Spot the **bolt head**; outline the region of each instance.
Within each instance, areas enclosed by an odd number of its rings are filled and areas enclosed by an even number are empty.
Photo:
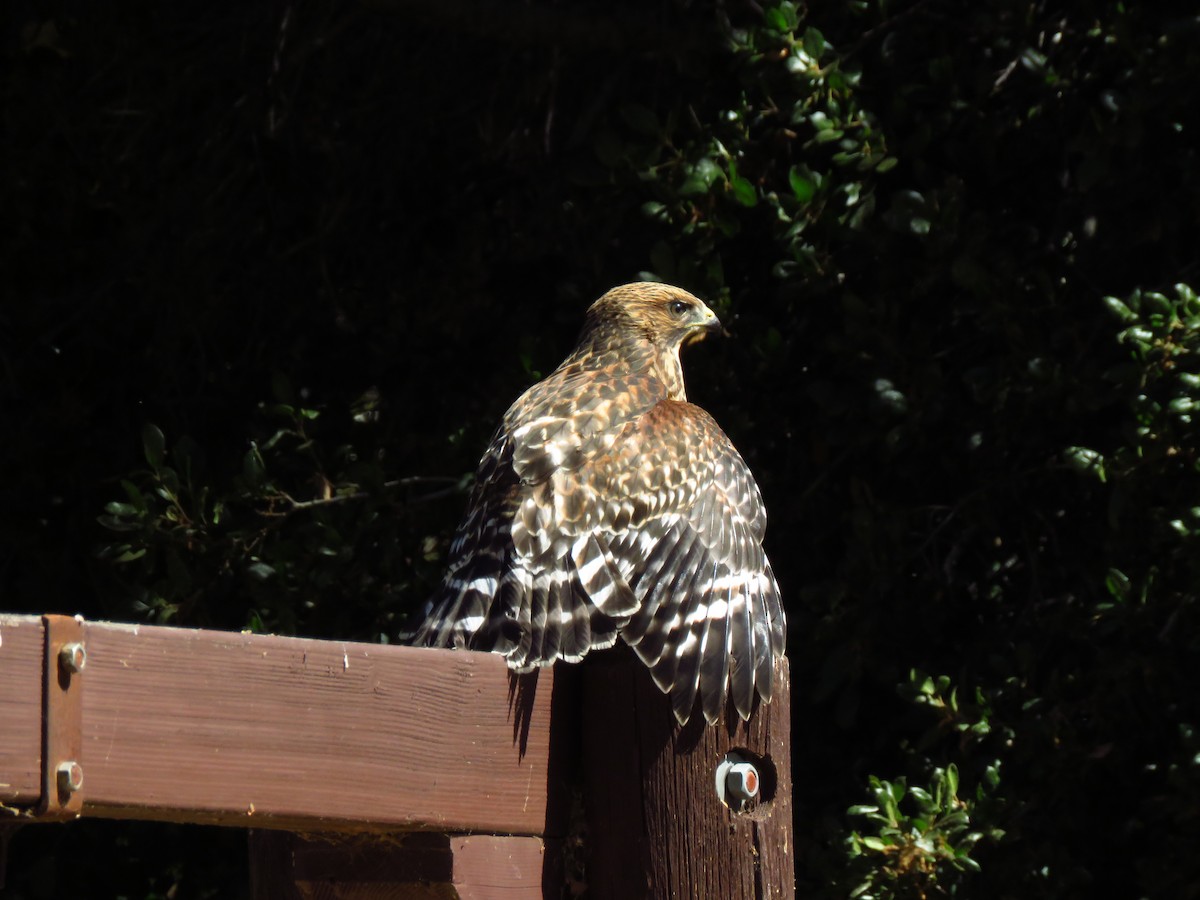
[[[752,800],[759,794],[760,782],[759,773],[753,764],[746,762],[740,762],[730,766],[726,774],[726,791],[729,796],[743,802]]]
[[[83,771],[81,766],[77,761],[69,760],[60,763],[56,768],[57,782],[60,790],[66,793],[73,793],[80,790],[83,785]]]
[[[71,673],[79,673],[85,668],[87,656],[85,646],[80,642],[72,642],[63,645],[59,652],[59,660],[62,667]]]

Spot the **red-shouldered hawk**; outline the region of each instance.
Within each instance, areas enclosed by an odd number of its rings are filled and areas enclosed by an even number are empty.
[[[706,721],[715,722],[729,694],[742,719],[750,717],[755,693],[770,701],[774,658],[784,653],[785,621],[776,581],[761,545],[766,518],[759,490],[741,456],[708,413],[686,401],[679,348],[721,328],[716,316],[704,303],[682,289],[655,283],[636,283],[614,288],[590,306],[576,350],[547,378],[531,387],[508,410],[481,461],[466,513],[451,546],[448,572],[413,643],[501,652],[516,671],[581,658],[622,638],[649,668],[658,687],[669,694],[677,721],[686,723],[699,696]]]

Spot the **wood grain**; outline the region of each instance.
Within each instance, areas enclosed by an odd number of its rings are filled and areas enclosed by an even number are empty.
[[[557,861],[558,844],[533,837],[470,835],[457,836],[415,833],[395,837],[298,835],[279,832],[251,832],[251,854],[254,875],[251,894],[257,900],[358,900],[458,898],[467,900],[540,900],[544,896],[560,896],[561,873]],[[548,880],[554,888],[543,888]]]
[[[85,772],[84,815],[324,831],[418,829],[541,835],[546,829],[553,672],[513,679],[500,656],[174,628],[87,623],[82,764]],[[0,650],[0,782],[10,785],[1,796],[18,803],[36,799],[40,761],[41,621],[30,617],[7,617],[0,622],[5,643]]]
[[[30,806],[37,803],[41,794],[41,777],[44,632],[39,617],[0,614],[0,804],[16,806]]]
[[[587,821],[589,895],[600,900],[652,897],[794,898],[790,756],[790,702],[787,660],[777,662],[773,703],[759,706],[749,722],[742,722],[731,708],[716,726],[706,727],[699,713],[682,729],[674,723],[668,699],[654,686],[645,667],[630,655],[609,653],[584,663],[584,800]],[[761,760],[762,800],[747,812],[735,813],[718,799],[714,778],[717,765],[730,750],[745,751]]]

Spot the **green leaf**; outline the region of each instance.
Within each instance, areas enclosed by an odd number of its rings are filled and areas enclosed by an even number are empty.
[[[945,776],[945,781],[951,798],[957,797],[959,785],[959,773],[956,765],[952,763],[946,767]]]
[[[163,466],[158,472],[159,480],[161,487],[166,489],[166,499],[173,499],[178,495],[180,488],[180,484],[178,474],[172,467]]]
[[[147,462],[155,472],[159,471],[163,465],[165,457],[165,438],[162,431],[155,425],[151,423],[146,423],[143,428],[142,434],[144,454]]]
[[[816,28],[811,26],[805,29],[803,40],[803,46],[806,53],[814,60],[819,60],[825,52],[826,42],[822,32]]]
[[[1123,601],[1128,595],[1131,585],[1130,578],[1118,569],[1110,567],[1105,579],[1106,588],[1115,599]]]
[[[736,200],[744,206],[749,207],[757,206],[758,198],[756,190],[753,184],[743,177],[739,175],[735,175],[730,180],[730,184]]]
[[[107,515],[102,515],[97,517],[97,521],[105,528],[117,532],[132,532],[140,530],[142,526],[140,523],[132,521],[126,518]]]
[[[772,29],[781,33],[790,33],[798,26],[798,17],[795,4],[789,0],[784,0],[777,6],[766,10],[764,16],[767,23]]]
[[[122,479],[120,483],[127,496],[134,507],[140,512],[145,512],[147,508],[145,497],[139,488],[130,481],[126,479]]]
[[[252,442],[250,447],[243,459],[243,476],[248,486],[252,488],[258,487],[262,482],[265,472],[265,464],[256,444]]]
[[[1103,456],[1097,451],[1082,447],[1074,446],[1064,449],[1064,458],[1068,465],[1077,472],[1097,475],[1103,482],[1105,477],[1104,465],[1105,461]]]
[[[641,206],[642,214],[652,220],[664,223],[669,222],[670,218],[670,213],[668,207],[663,203],[656,201],[648,201]]]
[[[683,195],[695,195],[707,193],[713,184],[725,176],[722,168],[712,159],[705,157],[688,167],[686,179],[678,191]]]
[[[793,193],[798,201],[804,204],[809,203],[815,195],[818,186],[814,181],[802,174],[798,167],[793,166],[789,171],[789,183]]]
[[[1116,315],[1122,321],[1128,323],[1138,320],[1138,315],[1123,302],[1117,298],[1112,296],[1104,296],[1103,301],[1110,311]]]

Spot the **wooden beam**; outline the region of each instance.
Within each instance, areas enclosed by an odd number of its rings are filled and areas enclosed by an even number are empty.
[[[687,727],[680,728],[673,718],[669,701],[654,685],[646,668],[629,653],[606,653],[587,658],[583,666],[583,786],[589,850],[587,865],[589,896],[601,900],[632,900],[663,897],[794,898],[790,754],[790,691],[787,659],[776,662],[774,701],[757,707],[749,722],[742,722],[730,706],[719,723],[708,727],[697,709]],[[715,782],[718,765],[732,752],[755,763],[761,780],[759,799],[737,812],[719,799]]]
[[[253,900],[378,900],[387,896],[411,900],[533,900],[562,896],[561,842],[529,837],[411,833],[392,836],[360,835],[325,836],[252,831],[250,840]]]
[[[0,614],[0,755],[0,804],[27,807],[35,806],[42,797],[42,721],[45,636],[41,618]]]
[[[316,831],[427,830],[542,835],[564,830],[566,784],[552,772],[550,730],[553,671],[514,678],[498,655],[159,627],[84,623],[86,655],[82,714],[83,815]],[[33,809],[41,799],[44,630],[39,617],[0,616],[0,803]]]

